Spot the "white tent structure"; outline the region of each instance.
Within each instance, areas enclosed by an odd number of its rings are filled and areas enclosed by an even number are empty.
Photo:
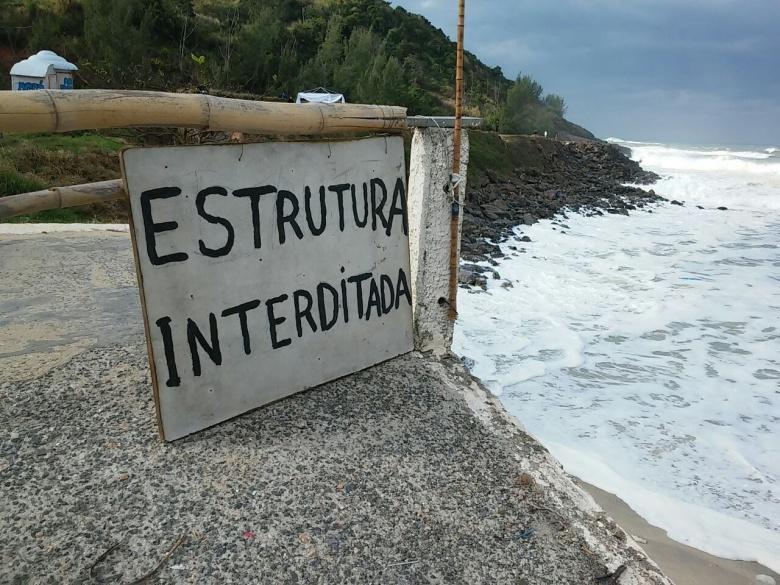
[[[22,91],[40,89],[73,89],[73,72],[78,70],[77,67],[52,51],[43,50],[13,65],[10,72],[11,78],[12,90]]]
[[[343,94],[334,92],[322,87],[317,87],[319,88],[297,93],[296,103],[323,103],[327,104],[340,103],[345,103],[346,101]]]

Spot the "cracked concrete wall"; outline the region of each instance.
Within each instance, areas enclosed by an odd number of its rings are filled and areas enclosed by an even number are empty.
[[[431,351],[438,355],[447,353],[451,347],[454,323],[449,318],[449,305],[439,299],[449,299],[450,251],[450,233],[453,193],[451,182],[451,173],[454,148],[454,133],[453,129],[419,128],[414,131],[411,153],[408,206],[415,344],[416,350]],[[460,210],[459,232],[457,241],[458,257],[460,257],[460,244],[469,150],[468,132],[463,131],[461,153],[461,175],[463,179],[458,190]]]

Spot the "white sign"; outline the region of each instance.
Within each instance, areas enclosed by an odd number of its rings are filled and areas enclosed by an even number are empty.
[[[122,153],[123,170],[131,203],[133,235],[159,420],[164,438],[170,441],[288,395],[364,368],[412,349],[412,317],[403,143],[401,137],[380,137],[349,141],[281,143],[129,149]]]

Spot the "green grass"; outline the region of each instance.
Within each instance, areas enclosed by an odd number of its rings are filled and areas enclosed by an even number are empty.
[[[505,143],[497,133],[471,130],[469,134],[470,149],[469,150],[468,181],[473,185],[488,170],[499,177],[505,177],[511,173],[513,168],[511,157]]]
[[[95,218],[90,214],[79,213],[78,208],[58,209],[43,211],[28,215],[22,215],[3,220],[6,223],[91,223],[95,222]]]
[[[40,223],[66,223],[95,221],[91,214],[85,210],[73,209],[57,209],[19,216],[5,220],[9,223],[25,223],[29,222]],[[26,176],[12,169],[0,168],[0,197],[46,189],[47,185],[38,178]]]
[[[0,197],[42,190],[54,186],[78,184],[116,178],[119,174],[117,151],[129,143],[123,137],[91,132],[76,132],[65,134],[10,134],[0,135]],[[64,209],[50,210],[16,217],[0,221],[17,223],[24,222],[58,223],[108,221],[123,220],[127,213],[120,207],[112,203]]]
[[[26,176],[13,169],[5,168],[0,168],[0,197],[33,191],[43,190],[47,188],[46,184],[38,178]]]
[[[120,138],[85,132],[72,134],[5,134],[0,140],[0,148],[9,148],[16,149],[24,147],[33,146],[49,151],[64,151],[75,154],[79,154],[83,152],[95,152],[110,153],[119,151],[126,143]]]

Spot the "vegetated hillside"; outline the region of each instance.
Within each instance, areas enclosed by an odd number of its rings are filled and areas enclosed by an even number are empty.
[[[345,93],[350,102],[381,103],[407,106],[412,114],[451,114],[456,49],[446,35],[421,16],[379,0],[2,0],[2,25],[4,36],[0,42],[0,74],[5,88],[9,87],[8,69],[16,61],[43,48],[56,51],[79,66],[77,88],[119,88],[181,91],[205,86],[214,93],[238,92],[285,100],[302,90],[322,86]],[[519,76],[515,84],[505,78],[500,68],[487,66],[469,52],[465,58],[466,112],[486,118],[488,128],[511,132],[559,132],[592,138],[589,132],[564,120],[565,101],[557,95],[543,95],[541,86],[528,76]]]

